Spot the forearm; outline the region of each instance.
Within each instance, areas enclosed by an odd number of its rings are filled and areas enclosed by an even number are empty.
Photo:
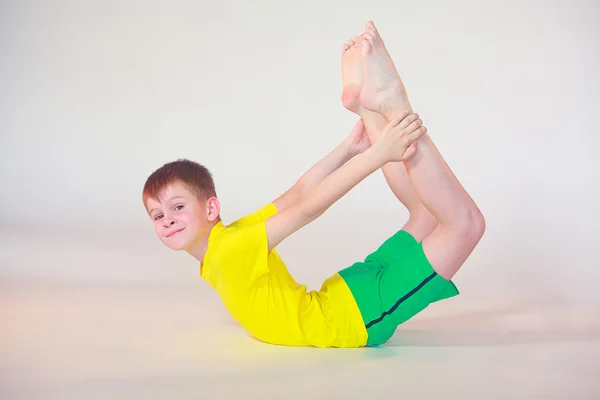
[[[295,186],[299,189],[297,192],[301,196],[307,193],[324,180],[329,175],[345,164],[355,156],[352,146],[351,146],[346,139],[334,149],[308,170],[302,176],[297,182]]]
[[[316,185],[317,178],[312,181],[314,186],[310,189],[297,201],[282,211],[269,218],[266,222],[269,250],[272,249],[288,236],[317,218],[331,206],[364,179],[389,162],[396,161],[403,161],[415,155],[416,147],[415,141],[426,131],[417,123],[413,123],[417,118],[416,114],[410,114],[410,118],[404,114],[391,121],[375,143],[368,147],[361,137],[365,132],[359,123],[351,136],[359,140],[357,149],[366,148],[360,156],[346,163],[326,176]],[[345,153],[333,151],[327,158],[336,159],[336,155]],[[315,166],[315,171],[325,171]]]
[[[306,193],[298,203],[299,210],[311,220],[315,219],[322,214],[333,204],[341,198],[364,179],[383,166],[386,162],[382,151],[376,146],[370,148],[358,157],[345,164],[327,176],[318,184]]]
[[[322,181],[327,176],[353,158],[356,154],[354,148],[346,138],[345,140],[302,175],[290,189],[273,201],[279,212],[294,204]]]

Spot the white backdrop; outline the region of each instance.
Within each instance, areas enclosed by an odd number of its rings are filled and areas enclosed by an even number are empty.
[[[230,0],[217,2],[95,1],[2,1],[0,29],[0,180],[0,276],[3,282],[68,280],[142,282],[199,285],[197,263],[187,254],[173,252],[161,246],[141,205],[141,189],[148,174],[167,161],[185,156],[205,164],[214,173],[225,223],[250,212],[279,195],[347,135],[357,118],[341,106],[341,46],[349,38],[362,32],[366,20],[374,19],[407,87],[412,104],[423,117],[439,150],[486,216],[488,232],[455,280],[467,299],[503,298],[550,301],[587,306],[600,303],[598,239],[600,180],[598,125],[600,53],[599,6],[594,1],[372,2],[357,1],[249,2]],[[293,275],[312,289],[332,273],[365,256],[405,222],[407,215],[379,172],[371,176],[318,220],[283,243],[279,249]]]

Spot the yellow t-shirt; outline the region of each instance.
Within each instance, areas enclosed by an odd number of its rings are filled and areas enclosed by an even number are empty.
[[[275,205],[270,203],[260,209],[226,226],[221,221],[212,228],[208,241],[208,248],[201,266],[200,275],[218,293],[226,308],[237,322],[258,340],[279,345],[327,347],[360,347],[366,345],[367,333],[358,307],[344,280],[336,273],[325,281],[320,290],[307,292],[305,285],[298,284],[289,273],[285,264],[275,250],[268,252],[268,241],[266,231],[266,220],[277,212]]]

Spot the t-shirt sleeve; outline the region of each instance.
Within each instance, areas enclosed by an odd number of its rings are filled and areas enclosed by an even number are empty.
[[[231,225],[236,225],[242,227],[248,227],[265,221],[269,218],[279,212],[273,202],[272,202],[265,205],[252,213],[245,216],[236,221]]]
[[[223,265],[223,269],[230,279],[243,280],[248,280],[249,285],[254,280],[262,276],[268,272],[268,240],[266,230],[266,222],[262,221],[250,226],[242,227],[220,242],[215,258],[219,264]]]

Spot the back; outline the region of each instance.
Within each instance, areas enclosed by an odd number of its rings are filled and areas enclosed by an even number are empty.
[[[306,292],[306,286],[298,284],[289,273],[283,261],[275,250],[268,252],[268,242],[266,230],[266,220],[277,212],[275,205],[270,203],[261,209],[226,226],[221,222],[214,226],[208,238],[208,249],[201,267],[201,277],[218,292],[225,306],[235,320],[239,323],[252,335],[259,340],[271,343],[300,346],[318,345],[326,339],[322,338],[329,330],[327,324],[327,294],[322,292]]]

